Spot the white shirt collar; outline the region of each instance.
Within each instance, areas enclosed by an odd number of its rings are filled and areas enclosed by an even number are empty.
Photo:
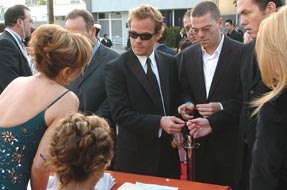
[[[218,46],[215,51],[214,51],[212,55],[214,55],[216,54],[219,55],[222,49],[223,44],[224,40],[224,36],[221,32],[221,37],[222,35],[221,40]],[[209,54],[208,54],[204,48],[205,47],[201,47],[202,49],[202,53],[206,55],[206,54],[210,56],[212,56]]]
[[[141,64],[145,71],[146,73],[146,69],[144,68],[146,68],[146,64],[147,56],[138,56],[136,55]],[[151,60],[151,64],[152,66],[156,63],[155,59],[155,55],[153,50],[152,53],[148,56]]]
[[[19,34],[12,30],[8,28],[5,28],[5,30],[11,34],[16,40],[22,42],[23,44],[21,36]]]

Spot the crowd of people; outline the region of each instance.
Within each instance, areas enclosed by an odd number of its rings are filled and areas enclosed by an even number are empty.
[[[101,41],[97,37],[100,28],[96,26],[92,14],[86,10],[75,9],[67,14],[64,27],[54,24],[44,24],[34,29],[30,9],[24,5],[16,5],[7,9],[4,15],[5,29],[0,38],[0,188],[25,190],[30,179],[32,189],[46,189],[51,171],[55,174],[57,181],[56,190],[93,189],[107,168],[123,172],[179,179],[181,174],[181,161],[178,149],[186,143],[195,143],[200,145],[192,150],[192,161],[188,170],[192,170],[191,180],[199,182],[231,186],[233,190],[279,190],[287,188],[287,148],[286,144],[287,134],[287,35],[287,8],[283,0],[237,0],[237,10],[240,17],[240,25],[245,28],[245,35],[233,26],[232,20],[224,21],[216,4],[211,1],[202,1],[183,15],[182,28],[176,39],[176,51],[165,45],[166,27],[162,14],[155,6],[145,4],[129,10],[127,23],[130,47],[121,55],[110,48],[112,44],[107,37]],[[225,35],[222,31],[224,25],[228,31]]]

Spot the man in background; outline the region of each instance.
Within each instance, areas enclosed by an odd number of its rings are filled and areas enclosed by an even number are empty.
[[[33,28],[33,22],[29,8],[24,5],[15,5],[15,6],[8,8],[4,14],[5,28],[3,32],[0,36],[0,95],[4,89],[11,81],[20,76],[28,76],[32,75],[32,66],[31,60],[28,55],[23,40],[31,35],[31,31]]]
[[[107,102],[107,98],[105,86],[105,76],[104,71],[107,63],[120,55],[118,53],[104,46],[100,43],[96,37],[96,32],[97,30],[95,26],[93,17],[91,13],[83,9],[74,9],[66,16],[65,29],[69,30],[69,31],[82,34],[88,37],[93,47],[93,51],[92,56],[90,62],[76,80],[67,87],[74,92],[79,97],[80,103],[79,110],[84,113],[89,114],[96,114],[105,118],[109,120],[111,125],[113,123],[109,107]]]
[[[243,35],[237,31],[236,30],[232,22],[233,21],[229,19],[225,21],[225,26],[227,31],[226,35],[230,38],[240,42],[243,42]]]
[[[198,42],[194,34],[193,35],[193,31],[190,29],[192,28],[191,21],[192,18],[191,17],[192,9],[190,9],[186,11],[183,17],[183,26],[185,30],[187,37],[187,38],[190,42],[190,45],[195,44]]]
[[[160,51],[161,51],[168,54],[172,55],[176,55],[177,54],[176,50],[173,49],[168,46],[167,46],[165,42],[166,42],[167,30],[166,26],[164,24],[164,30],[161,37],[157,42],[155,45],[154,49]]]
[[[250,117],[253,110],[250,106],[250,102],[268,92],[269,90],[263,83],[261,79],[261,75],[257,64],[257,60],[255,54],[255,41],[260,24],[263,19],[274,13],[277,9],[285,4],[284,0],[237,0],[237,9],[240,16],[240,24],[245,27],[246,32],[253,40],[245,45],[242,51],[241,58],[241,64],[240,73],[243,103],[240,114],[240,118],[238,142],[236,161],[235,166],[236,164],[235,172],[236,190],[245,190],[249,189],[249,185],[251,161],[252,149],[255,138],[257,120],[256,116]]]
[[[101,41],[102,44],[107,47],[111,48],[113,44],[111,40],[109,39],[107,34],[103,34],[105,35],[102,37],[104,37]]]
[[[185,29],[183,28],[181,28],[179,33],[176,35],[175,40],[175,47],[178,52],[178,50],[180,41],[185,38],[186,38]]]

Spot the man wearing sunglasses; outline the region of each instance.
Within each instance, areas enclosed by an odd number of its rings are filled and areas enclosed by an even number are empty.
[[[176,95],[178,84],[178,79],[175,58],[159,51],[154,51],[154,46],[161,36],[163,31],[163,18],[161,14],[155,7],[148,5],[142,5],[130,11],[128,20],[129,28],[129,36],[131,44],[131,48],[116,59],[110,62],[107,66],[106,86],[109,104],[111,108],[112,115],[118,126],[118,133],[116,145],[115,162],[114,169],[118,171],[171,178],[180,178],[180,162],[175,140],[173,140],[173,134],[179,133],[184,125],[184,122],[180,119],[169,115],[174,115],[176,107]]]
[[[240,98],[233,101],[232,97],[240,93],[239,74],[240,58],[240,54],[243,44],[230,39],[222,34],[221,29],[223,25],[223,20],[221,17],[220,12],[216,4],[210,1],[203,1],[193,8],[191,15],[191,24],[193,33],[198,40],[198,44],[189,47],[182,52],[177,58],[181,67],[180,75],[181,95],[182,104],[177,110],[185,120],[188,120],[187,125],[191,131],[190,133],[194,138],[196,143],[200,143],[200,147],[193,151],[192,177],[195,181],[225,185],[233,186],[233,168],[238,122],[238,115],[240,108]]]

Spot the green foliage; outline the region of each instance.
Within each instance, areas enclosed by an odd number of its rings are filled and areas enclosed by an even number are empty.
[[[46,5],[47,4],[47,0],[40,0],[38,1],[39,5]]]
[[[178,26],[169,26],[171,27],[167,27],[166,31],[167,29],[166,43],[168,46],[174,48],[175,42],[175,38],[178,33],[179,33],[181,28]]]

